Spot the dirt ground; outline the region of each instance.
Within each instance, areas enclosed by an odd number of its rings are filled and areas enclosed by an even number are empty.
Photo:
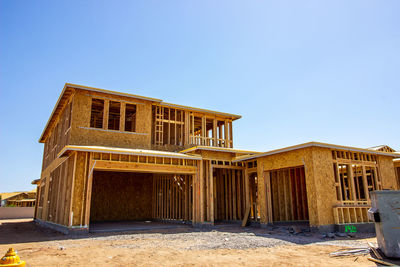
[[[335,257],[330,257],[330,253],[340,249],[367,248],[367,242],[377,242],[375,237],[361,234],[351,238],[347,237],[324,238],[321,234],[315,234],[307,233],[295,235],[288,232],[285,228],[271,229],[262,229],[253,227],[241,228],[237,226],[222,226],[204,230],[187,227],[174,229],[94,234],[72,237],[39,227],[31,220],[0,220],[0,256],[4,255],[8,248],[12,247],[17,250],[20,257],[27,262],[27,266],[154,266],[233,266],[237,265],[248,266],[375,266],[375,264],[367,260],[367,256]]]

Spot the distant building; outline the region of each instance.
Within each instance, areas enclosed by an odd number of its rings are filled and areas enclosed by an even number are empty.
[[[369,148],[369,149],[377,151],[386,152],[397,152],[394,149],[386,145],[380,145],[378,146],[377,146]]]
[[[1,200],[1,207],[7,206],[24,207],[34,207],[36,202],[36,189],[34,189],[34,190],[22,192],[1,193],[0,192]]]

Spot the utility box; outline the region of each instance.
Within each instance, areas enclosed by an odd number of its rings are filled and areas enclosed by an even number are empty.
[[[372,206],[368,213],[369,219],[375,222],[375,227],[378,244],[380,249],[387,257],[396,258],[400,258],[400,191],[373,191],[370,193]]]

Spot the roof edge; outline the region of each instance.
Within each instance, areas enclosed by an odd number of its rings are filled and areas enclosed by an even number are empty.
[[[91,152],[106,153],[124,154],[128,155],[149,156],[159,157],[172,158],[180,158],[187,159],[200,160],[203,158],[202,157],[183,154],[179,155],[179,152],[166,152],[169,153],[173,153],[176,155],[170,155],[156,152],[164,152],[166,151],[149,150],[143,151],[142,153],[141,149],[131,149],[132,150],[137,150],[135,151],[126,151],[129,150],[129,149],[119,148],[110,147],[98,148],[87,146],[66,146],[58,153],[57,157],[60,158],[66,153],[69,151]],[[153,151],[156,153],[151,153],[145,152],[148,151]]]
[[[137,95],[126,93],[119,92],[105,89],[87,86],[69,83],[66,83],[64,87],[68,87],[78,89],[92,91],[97,92],[110,94],[128,97],[133,98],[150,101],[155,102],[162,102],[163,100],[155,98],[148,97]]]
[[[303,143],[301,144],[273,150],[262,153],[255,155],[245,155],[236,157],[232,162],[237,162],[242,161],[249,160],[261,157],[287,152],[295,150],[314,146],[319,147],[335,149],[352,151],[357,152],[370,153],[379,155],[390,156],[396,158],[400,158],[400,154],[389,152],[376,151],[369,149],[352,147],[348,146],[344,146],[319,142],[311,141],[312,142]]]

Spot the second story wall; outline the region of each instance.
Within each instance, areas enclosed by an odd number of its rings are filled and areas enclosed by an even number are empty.
[[[71,129],[72,117],[73,110],[72,109],[72,97],[67,102],[62,110],[60,115],[44,144],[44,151],[43,156],[42,171],[56,158],[58,153],[60,152],[63,147],[70,144]]]
[[[74,96],[73,106],[74,112],[72,120],[72,132],[70,140],[70,145],[100,146],[150,149],[151,145],[151,114],[152,102],[143,100],[120,96],[83,90],[77,90]]]

